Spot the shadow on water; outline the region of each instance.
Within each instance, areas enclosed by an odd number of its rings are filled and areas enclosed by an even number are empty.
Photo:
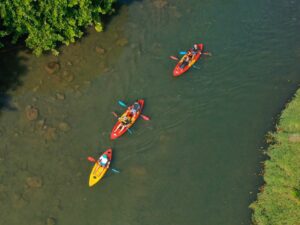
[[[27,72],[26,67],[22,63],[26,58],[18,55],[19,51],[24,49],[24,47],[19,45],[15,46],[8,44],[4,48],[0,49],[0,114],[3,109],[10,110],[16,110],[11,104],[11,97],[9,92],[14,90],[22,84],[21,77]]]
[[[141,2],[144,0],[117,0],[115,4],[114,3],[113,7],[115,10],[115,15],[119,14],[122,7],[123,6],[128,6],[133,3],[136,2]],[[107,15],[103,15],[103,16],[102,20],[106,28],[107,27],[108,27],[112,19],[113,21],[114,17],[115,16]]]
[[[22,52],[31,51],[26,48],[24,41],[24,38],[20,40],[15,45],[11,44],[9,38],[6,38],[0,42],[4,43],[5,47],[0,49],[0,116],[2,110],[9,110],[13,111],[17,109],[11,104],[11,98],[10,91],[16,90],[16,88],[22,85],[22,81],[21,77],[26,74],[27,70],[24,62],[27,60],[25,56],[20,56],[19,52],[22,51]],[[140,2],[143,0],[118,0],[114,5],[115,10],[117,15],[121,9],[122,6],[127,5],[127,6],[135,2]],[[106,27],[108,27],[115,16],[104,15],[102,19]],[[77,43],[80,43],[88,34],[87,30],[84,36],[76,40]],[[57,44],[57,49],[60,49],[65,45],[61,44]],[[49,56],[52,54],[49,52],[44,52],[43,55],[45,56]]]
[[[140,2],[143,0],[118,0],[116,4],[117,5],[121,6],[122,5],[127,4],[127,5],[132,3],[135,2]]]

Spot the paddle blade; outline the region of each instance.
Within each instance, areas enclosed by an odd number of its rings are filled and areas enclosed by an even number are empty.
[[[129,134],[132,134],[133,133],[131,129],[128,129]]]
[[[119,116],[114,112],[111,113],[117,118]]]
[[[151,119],[149,117],[142,114],[140,116],[145,120],[149,121]]]
[[[179,59],[178,58],[174,56],[170,56],[171,59],[178,61]]]
[[[188,53],[185,51],[180,51],[179,54],[184,55]]]
[[[88,159],[87,160],[91,162],[96,162],[96,158],[95,160],[94,158],[90,156],[86,158]]]
[[[116,173],[120,173],[121,172],[113,168],[111,170]]]
[[[120,105],[123,107],[127,107],[127,106],[123,101],[119,100],[118,103]]]
[[[212,53],[208,52],[204,52],[203,54],[205,55],[212,56]]]

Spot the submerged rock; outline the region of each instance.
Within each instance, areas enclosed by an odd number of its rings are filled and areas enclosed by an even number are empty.
[[[36,124],[38,129],[43,129],[45,125],[45,119],[44,119],[37,121],[37,123]]]
[[[71,128],[69,124],[65,122],[60,122],[62,123],[59,123],[58,127],[61,131],[66,132],[70,130]]]
[[[125,38],[121,38],[117,40],[116,43],[117,45],[122,47],[128,44],[128,40]]]
[[[42,179],[38,177],[34,176],[35,177],[27,177],[26,182],[26,186],[27,184],[28,188],[32,189],[41,188],[42,186]]]
[[[60,100],[64,100],[65,99],[65,95],[62,93],[56,93],[56,99]]]
[[[47,127],[44,134],[45,139],[49,141],[57,139],[56,138],[56,128],[51,127]]]
[[[72,82],[74,79],[74,75],[70,74],[69,73],[68,71],[64,71],[62,76],[64,80],[68,82]]]
[[[53,74],[59,71],[60,67],[60,64],[58,62],[54,61],[51,62],[50,62],[45,66],[45,70],[46,70],[48,74]]]
[[[28,105],[25,110],[26,118],[31,121],[36,120],[38,118],[38,114],[39,114],[38,108],[36,108],[30,105]]]
[[[46,225],[53,225],[57,224],[56,219],[52,217],[48,217],[46,220]]]
[[[97,46],[95,49],[97,53],[102,54],[104,54],[106,52],[104,48],[100,47]]]
[[[34,92],[38,91],[38,90],[40,87],[41,86],[36,86],[31,90]]]

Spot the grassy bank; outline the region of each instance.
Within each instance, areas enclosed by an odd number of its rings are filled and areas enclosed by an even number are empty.
[[[268,135],[268,139],[271,139],[272,143],[269,147],[267,151],[269,158],[264,164],[264,178],[265,184],[258,195],[257,201],[251,204],[250,207],[253,211],[252,221],[256,225],[300,225],[300,88],[294,98],[288,105],[281,115],[279,123],[277,126],[277,131]]]

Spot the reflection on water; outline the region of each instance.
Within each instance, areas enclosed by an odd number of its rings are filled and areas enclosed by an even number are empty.
[[[106,32],[99,34],[90,29],[88,36],[71,46],[62,48],[60,56],[45,55],[38,58],[23,50],[1,53],[0,102],[1,106],[0,127],[0,224],[20,225],[25,224],[92,224],[99,223],[116,225],[155,224],[200,224],[204,225],[227,224],[250,224],[249,204],[254,199],[260,180],[256,174],[259,170],[262,157],[260,148],[264,143],[263,138],[265,133],[272,128],[275,117],[288,97],[292,94],[298,83],[300,48],[298,42],[300,29],[294,1],[282,6],[278,0],[272,3],[257,1],[225,4],[220,1],[190,1],[145,0],[141,1],[130,1],[109,21]],[[152,117],[151,121],[138,120],[133,129],[133,134],[126,134],[113,142],[108,139],[115,120],[111,112],[122,113],[124,109],[117,104],[118,99],[130,103],[138,97],[146,98],[144,114]],[[206,48],[213,53],[213,57],[204,57],[196,65],[201,69],[191,70],[181,77],[174,79],[171,74],[176,62],[169,60],[169,56],[190,48],[194,42],[204,42]],[[93,165],[86,160],[87,156],[96,157],[108,147],[114,148],[112,167],[121,170],[120,174],[108,173],[101,184],[88,189],[88,177]],[[290,49],[278,55],[278,49]]]

